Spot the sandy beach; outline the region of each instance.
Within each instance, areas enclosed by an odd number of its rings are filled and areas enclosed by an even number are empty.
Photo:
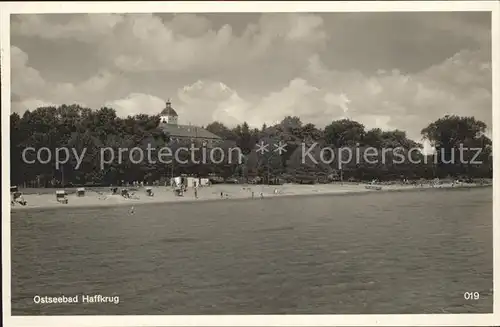
[[[86,189],[85,195],[81,197],[76,196],[76,189],[66,188],[68,203],[64,204],[56,202],[55,189],[37,193],[20,190],[28,204],[24,206],[17,204],[11,205],[11,210],[23,210],[47,208],[92,207],[127,205],[131,206],[152,203],[171,203],[242,199],[253,199],[257,200],[288,196],[337,195],[377,192],[404,191],[418,191],[439,189],[488,187],[487,185],[465,184],[454,185],[450,184],[442,184],[433,187],[427,183],[421,186],[405,185],[382,185],[380,190],[366,188],[367,184],[346,184],[330,184],[308,185],[287,184],[275,186],[271,185],[217,184],[211,186],[198,188],[198,198],[195,197],[194,190],[190,189],[182,196],[176,196],[171,188],[162,186],[152,187],[155,196],[147,196],[145,188],[141,187],[136,190],[131,198],[125,198],[119,194],[112,195],[110,190],[106,191],[101,191],[91,188]]]

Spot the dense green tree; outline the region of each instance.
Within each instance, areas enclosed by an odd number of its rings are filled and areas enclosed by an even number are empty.
[[[234,132],[223,124],[220,122],[216,121],[207,125],[206,128],[209,131],[219,136],[224,139],[228,140],[232,140],[234,141],[236,140],[236,136]]]
[[[423,146],[408,138],[404,131],[373,129],[366,131],[364,125],[353,120],[345,119],[334,121],[321,130],[311,123],[303,124],[299,117],[287,116],[279,123],[269,126],[264,124],[261,129],[251,128],[246,122],[231,128],[219,122],[211,122],[206,128],[226,140],[219,145],[226,157],[219,163],[197,163],[201,158],[201,151],[192,159],[188,153],[182,153],[181,159],[187,162],[159,162],[158,157],[159,150],[167,145],[173,153],[183,144],[174,143],[158,126],[159,116],[139,115],[120,118],[112,108],[105,107],[95,110],[77,105],[63,105],[58,107],[48,106],[25,112],[21,117],[17,112],[10,115],[11,149],[11,183],[20,185],[47,186],[98,184],[115,185],[122,182],[141,181],[152,182],[180,174],[235,176],[246,178],[259,176],[263,179],[281,177],[298,182],[326,181],[332,178],[379,179],[392,180],[402,178],[431,178],[435,176],[449,176],[492,177],[492,141],[484,134],[486,125],[472,117],[446,116],[437,120],[422,130],[422,134],[434,146],[448,156],[459,147],[482,150],[477,157],[474,150],[465,151],[463,155],[467,163],[448,164],[438,156],[424,156],[419,150]],[[30,147],[36,149],[47,147],[53,155],[58,148],[65,147],[72,149],[79,155],[84,154],[80,163],[72,153],[67,162],[56,167],[54,158],[45,164],[38,162],[28,163],[22,159],[23,151]],[[320,152],[325,146],[334,149],[346,147],[361,154],[362,160],[346,158],[346,153],[341,154],[344,164],[340,165],[338,152],[332,159],[329,151]],[[396,149],[383,159],[379,151],[374,162],[364,160],[363,155],[368,148],[383,149]],[[153,161],[138,159],[138,153],[125,152],[119,157],[119,148],[141,148],[146,155],[150,149]],[[100,167],[104,148],[115,154],[114,158]],[[268,144],[268,151],[262,154],[256,152],[256,144],[261,142]],[[303,158],[303,148],[315,145],[314,150],[310,152],[311,157]],[[277,153],[274,146],[280,142],[285,145],[286,152]],[[408,158],[411,154],[411,159],[427,159],[419,164],[411,163]],[[33,160],[36,155],[32,152],[27,152],[26,161]],[[242,150],[241,159],[237,152],[231,151],[236,145]],[[405,159],[401,162],[396,160],[396,154],[402,154]]]
[[[474,156],[475,149],[480,149],[480,157],[487,162],[490,161],[491,151],[491,140],[485,134],[487,126],[484,122],[477,120],[473,117],[463,117],[455,115],[447,115],[430,124],[421,131],[422,136],[429,141],[436,150],[438,176],[454,175],[453,176],[472,173],[472,160]],[[464,159],[459,157],[459,152],[462,147],[468,149]]]
[[[358,122],[348,119],[344,119],[335,121],[325,127],[325,139],[327,143],[333,145],[338,148],[349,145],[354,145],[362,141],[365,135],[365,126]]]

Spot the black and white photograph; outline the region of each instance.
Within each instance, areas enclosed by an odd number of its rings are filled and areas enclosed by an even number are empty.
[[[4,314],[6,326],[92,326],[160,326],[162,319],[147,323],[148,316],[176,317],[175,324],[315,325],[315,316],[319,325],[357,325],[496,325],[499,316],[494,307],[494,242],[500,235],[494,230],[493,127],[498,105],[498,1],[421,3],[419,8],[409,2],[317,2],[206,2],[103,2],[74,4],[70,2],[2,4],[2,177],[4,190],[2,215]],[[403,320],[383,320],[401,316]]]

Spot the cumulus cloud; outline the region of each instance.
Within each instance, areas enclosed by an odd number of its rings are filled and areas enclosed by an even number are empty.
[[[312,122],[322,127],[336,119],[345,118],[355,119],[365,124],[368,128],[399,129],[407,130],[411,137],[419,139],[420,130],[432,121],[448,114],[473,115],[491,125],[491,66],[483,59],[481,51],[463,51],[439,64],[416,74],[403,74],[396,70],[389,72],[380,72],[371,76],[365,75],[358,72],[341,72],[330,70],[323,65],[316,56],[312,57],[303,77],[296,77],[281,89],[273,91],[254,100],[242,98],[236,91],[221,83],[212,81],[207,82],[199,81],[180,90],[179,97],[185,112],[193,121],[200,113],[205,121],[217,120],[230,124],[246,122],[257,127],[264,123],[270,124],[280,120],[286,115],[296,115],[301,117],[304,122]]]
[[[318,116],[318,110],[322,110],[321,114],[330,113],[333,118],[341,118],[345,111],[345,107],[348,100],[344,94],[327,93],[309,84],[305,79],[297,78],[291,81],[283,88],[263,96],[243,97],[238,92],[222,82],[210,80],[199,80],[178,90],[177,96],[180,101],[173,104],[180,116],[179,119],[180,123],[191,123],[203,125],[213,121],[219,121],[230,126],[246,122],[255,127],[260,127],[263,123],[270,124],[280,121],[285,115],[295,115],[300,116],[306,121],[312,121],[322,124],[324,118]],[[118,101],[122,103],[128,103],[128,108],[135,108],[139,113],[141,106],[138,102],[129,97]],[[127,113],[132,112],[128,109]]]
[[[293,49],[299,50],[325,41],[327,34],[321,29],[323,21],[319,16],[290,13],[263,15],[257,24],[250,24],[240,35],[236,35],[229,24],[214,30],[206,18],[195,15],[176,15],[171,20],[165,21],[156,14],[100,14],[78,15],[62,23],[54,23],[48,15],[24,15],[16,17],[12,30],[16,35],[33,36],[50,39],[74,39],[92,44],[103,57],[120,70],[133,72],[162,70],[169,71],[179,71],[190,68],[200,67],[216,69],[222,66],[239,65],[258,60],[270,52],[275,52],[277,56]]]
[[[29,59],[27,54],[22,50],[15,46],[11,46],[11,88],[12,94],[23,101],[15,101],[12,105],[12,112],[22,112],[25,110],[36,108],[31,106],[37,103],[56,105],[72,103],[86,106],[87,101],[95,96],[95,94],[100,93],[108,87],[117,77],[105,70],[97,72],[97,74],[79,83],[74,84],[67,82],[54,82],[48,81],[41,76],[40,72],[29,65]]]
[[[28,55],[17,47],[13,46],[11,48],[11,90],[17,95],[21,97],[28,97],[37,93],[39,89],[44,87],[46,83],[37,70],[29,66],[28,65]]]
[[[180,121],[206,125],[206,124],[215,120],[230,125],[234,125],[242,122],[241,118],[245,116],[248,111],[250,103],[242,99],[237,92],[223,83],[209,80],[207,81],[198,80],[197,82],[179,89],[177,94],[180,101],[181,112],[184,117],[179,117]]]
[[[18,15],[12,25],[13,41],[19,36],[44,42],[74,41],[93,49],[99,56],[99,68],[92,76],[83,78],[78,82],[48,80],[35,68],[21,46],[11,46],[12,92],[16,97],[11,110],[19,112],[43,104],[86,103],[95,108],[104,105],[115,108],[120,116],[139,114],[157,114],[164,108],[166,97],[173,96],[173,106],[179,114],[179,123],[205,125],[216,120],[232,126],[245,121],[255,127],[280,121],[285,115],[300,116],[304,123],[310,122],[322,127],[334,120],[348,117],[360,121],[369,128],[398,129],[406,130],[411,138],[420,139],[420,130],[432,121],[446,114],[473,115],[491,126],[492,89],[491,84],[491,60],[488,46],[481,29],[474,24],[465,36],[476,40],[473,46],[461,50],[422,69],[409,72],[401,67],[367,70],[335,67],[331,61],[346,45],[343,31],[327,31],[326,20],[320,15],[291,13],[287,14],[265,14],[238,29],[230,24],[215,25],[208,17],[191,14],[179,14],[167,18],[151,14],[102,14],[61,16],[39,15]],[[458,21],[448,18],[442,25],[435,19],[429,20],[440,30],[454,31]],[[338,33],[330,53],[323,53],[325,46],[331,44],[332,33]],[[362,20],[351,20],[348,25],[352,28]],[[370,58],[368,47],[363,63]],[[390,44],[392,39],[385,39],[384,44]]]
[[[458,53],[442,62],[420,72],[412,74],[404,74],[396,70],[389,72],[379,72],[373,75],[369,75],[358,72],[342,72],[330,70],[323,65],[317,56],[311,58],[306,74],[311,85],[320,85],[320,89],[339,90],[345,94],[349,100],[348,111],[350,117],[365,122],[368,126],[398,128],[408,130],[412,137],[418,137],[419,131],[430,122],[447,114],[473,115],[491,125],[491,108],[492,104],[491,81],[491,66],[486,55],[483,50],[465,50]],[[374,119],[375,116],[388,117],[383,119]]]
[[[115,14],[110,14],[68,15],[26,14],[18,17],[12,23],[12,29],[15,34],[19,35],[40,37],[53,40],[62,39],[74,39],[85,42],[92,42],[100,38],[112,37],[113,29],[123,20],[123,16]],[[57,19],[63,17],[68,18],[63,22],[58,22]]]
[[[488,80],[492,72],[487,64],[478,59],[481,53],[464,52],[460,53],[438,65],[413,75],[405,74],[395,71],[367,76],[358,72],[340,72],[329,70],[316,58],[312,58],[302,77],[298,77],[290,81],[280,89],[272,91],[267,94],[244,97],[229,86],[221,82],[212,80],[200,80],[180,88],[177,93],[179,101],[173,104],[180,116],[180,122],[203,125],[216,120],[232,126],[245,121],[255,127],[280,121],[285,115],[300,116],[305,123],[310,122],[322,127],[336,119],[347,118],[358,120],[370,128],[394,129],[398,128],[408,131],[410,137],[419,139],[420,130],[433,120],[440,118],[445,114],[473,115],[491,125],[491,88]],[[164,106],[165,99],[147,94],[133,93],[124,98],[108,102],[104,105],[114,107],[121,117],[141,113],[158,114]]]
[[[37,108],[44,107],[56,106],[58,105],[51,102],[47,102],[40,99],[28,98],[26,99],[12,102],[11,107],[11,112],[21,114],[28,110],[33,110]]]
[[[132,116],[138,114],[143,114],[154,115],[159,114],[162,109],[165,108],[165,101],[158,97],[147,94],[137,93],[132,93],[124,98],[106,102],[104,106],[112,108],[116,110],[118,116],[123,118],[128,116]]]

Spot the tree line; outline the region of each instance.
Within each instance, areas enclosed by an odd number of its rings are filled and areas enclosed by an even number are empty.
[[[159,128],[159,116],[141,114],[124,118],[118,117],[114,109],[105,107],[95,110],[77,105],[62,105],[58,107],[42,107],[26,112],[21,116],[15,112],[10,115],[11,159],[11,184],[16,185],[26,185],[42,187],[67,185],[118,185],[123,182],[142,181],[150,183],[182,174],[201,176],[215,175],[224,178],[234,177],[246,180],[259,179],[265,182],[278,178],[293,182],[325,182],[335,180],[387,180],[454,177],[492,178],[492,142],[485,134],[486,124],[473,117],[445,116],[431,123],[420,132],[432,144],[440,155],[427,156],[411,149],[422,148],[421,144],[408,138],[405,132],[400,130],[384,131],[377,128],[367,130],[364,125],[354,120],[344,119],[333,121],[323,129],[309,123],[304,124],[299,117],[288,116],[275,125],[252,128],[246,123],[231,128],[219,122],[212,122],[204,128],[224,139],[218,147],[227,148],[237,145],[243,153],[243,161],[225,159],[219,163],[198,164],[186,158],[186,163],[174,162],[170,164],[145,160],[137,163],[126,156],[122,162],[112,162],[101,170],[99,154],[102,148],[114,149],[139,147],[144,149],[148,146],[157,150],[168,146],[173,150],[181,144],[171,144],[169,136]],[[379,149],[387,148],[396,149],[414,159],[420,159],[421,163],[416,164],[407,160],[397,164],[390,158],[384,162],[349,161],[339,165],[339,158],[326,162],[319,150],[324,147],[361,149],[361,153],[369,147]],[[71,157],[69,161],[56,168],[54,159],[44,164],[37,161],[30,163],[25,162],[22,155],[27,146],[37,149],[45,147],[54,152],[56,148],[67,147],[80,152],[87,148],[78,170],[76,158]],[[460,146],[482,149],[474,162],[459,162],[449,163],[449,156]],[[256,153],[256,145],[260,141],[271,145],[280,142],[286,145],[286,152],[279,155],[272,151],[262,154]],[[316,146],[305,161],[301,155],[303,145]],[[469,151],[464,155],[469,161],[475,154]]]

